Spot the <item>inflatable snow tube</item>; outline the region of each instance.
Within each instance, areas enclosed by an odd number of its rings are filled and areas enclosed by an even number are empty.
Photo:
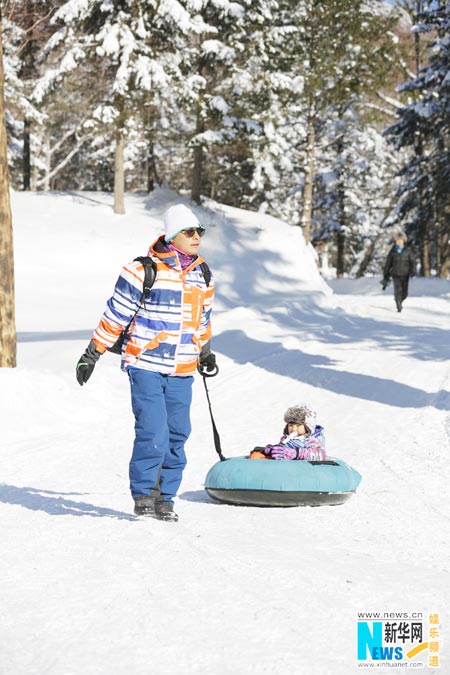
[[[273,506],[278,507],[301,506],[338,505],[348,500],[354,493],[361,480],[361,476],[357,471],[340,459],[329,457],[324,461],[306,461],[250,460],[246,457],[237,457],[218,462],[211,467],[205,479],[205,489],[212,498],[228,504],[256,506]]]

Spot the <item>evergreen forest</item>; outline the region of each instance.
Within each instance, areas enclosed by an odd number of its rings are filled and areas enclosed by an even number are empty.
[[[125,213],[127,192],[151,192],[158,186],[167,186],[199,204],[207,199],[280,217],[301,230],[317,251],[319,264],[335,269],[337,276],[378,273],[393,236],[399,230],[405,231],[417,255],[419,275],[450,277],[450,128],[450,2],[413,0],[118,0],[3,0],[1,17],[6,125],[10,182],[14,190],[53,191],[113,191],[115,213]]]

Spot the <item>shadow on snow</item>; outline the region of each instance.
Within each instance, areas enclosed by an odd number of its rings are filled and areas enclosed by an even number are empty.
[[[192,491],[186,491],[179,494],[179,499],[190,502],[199,503],[205,503],[209,504],[218,505],[219,502],[210,497],[205,490],[196,490]]]
[[[443,410],[450,410],[450,392],[442,390],[436,393],[429,393],[391,379],[344,371],[334,370],[335,362],[325,356],[308,354],[296,349],[287,349],[280,343],[261,342],[250,337],[240,330],[230,330],[222,333],[214,339],[214,348],[223,353],[239,364],[251,363],[268,371],[291,378],[310,385],[345,395],[378,402],[396,407],[409,407],[418,408],[430,406]]]
[[[20,487],[3,484],[0,487],[0,503],[19,505],[24,507],[33,511],[41,511],[54,516],[63,515],[116,518],[114,519],[133,521],[136,517],[127,513],[94,505],[89,503],[76,501],[67,498],[67,496],[75,495],[78,493],[60,493],[28,487]]]
[[[17,332],[17,340],[19,343],[32,342],[59,341],[82,340],[89,341],[92,336],[93,329],[82,330],[60,331],[39,331]]]

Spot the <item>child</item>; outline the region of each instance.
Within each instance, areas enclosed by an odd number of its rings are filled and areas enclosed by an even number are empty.
[[[302,460],[317,460],[321,461],[326,460],[324,431],[322,426],[315,424],[316,413],[305,405],[298,405],[288,408],[284,416],[285,426],[282,437],[277,445],[267,445],[263,448],[257,447],[250,454],[249,459]]]

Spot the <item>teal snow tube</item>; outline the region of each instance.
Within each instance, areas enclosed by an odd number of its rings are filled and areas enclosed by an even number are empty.
[[[237,457],[218,462],[211,467],[205,479],[205,489],[211,497],[224,503],[238,505],[283,507],[302,506],[340,505],[353,495],[361,480],[361,475],[353,468],[341,459],[329,457],[324,461],[293,460],[289,461],[265,460],[250,460],[246,457]]]

